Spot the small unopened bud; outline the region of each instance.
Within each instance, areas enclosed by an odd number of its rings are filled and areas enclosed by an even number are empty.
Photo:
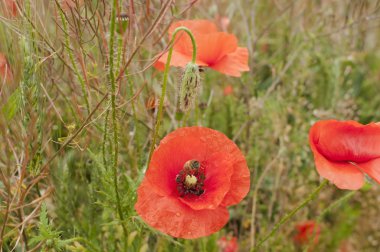
[[[180,109],[184,112],[188,111],[190,109],[194,106],[194,104],[199,92],[201,82],[200,81],[200,75],[199,66],[196,64],[190,62],[186,66],[184,70],[182,78],[180,84],[180,95],[179,99],[180,103]]]

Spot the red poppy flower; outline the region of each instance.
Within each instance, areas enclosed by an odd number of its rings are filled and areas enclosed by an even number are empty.
[[[1,0],[0,3],[0,7],[4,10],[3,13],[7,17],[16,17],[18,12],[17,7],[17,5],[15,0]]]
[[[247,48],[239,47],[237,39],[234,35],[223,32],[219,32],[215,23],[205,20],[189,20],[187,21],[180,21],[172,24],[169,29],[169,38],[171,38],[172,34],[177,27],[184,26],[191,30],[195,38],[197,46],[197,57],[196,61],[198,65],[209,67],[224,74],[237,77],[241,76],[241,72],[249,71],[248,62],[248,52]],[[180,32],[174,45],[172,58],[170,65],[175,66],[184,67],[192,58],[192,52],[193,50],[190,38],[185,34]],[[163,70],[167,59],[168,53],[164,53],[154,65],[158,70]]]
[[[10,68],[10,66],[5,56],[1,52],[0,54],[0,82],[4,82],[3,81],[10,83],[8,82],[12,82],[13,78],[13,76],[12,72]]]
[[[227,96],[233,94],[233,87],[230,85],[229,85],[225,87],[223,91],[224,96]]]
[[[219,247],[222,252],[237,252],[239,248],[236,237],[230,237],[228,240],[228,238],[224,236],[220,238],[217,243]]]
[[[295,228],[297,233],[296,234],[293,238],[294,242],[299,245],[301,245],[308,244],[312,242],[317,245],[320,233],[320,227],[315,221],[309,220],[311,221],[307,221],[297,224]]]
[[[310,131],[309,136],[310,145],[313,152],[316,166],[318,173],[323,177],[329,180],[341,189],[357,190],[363,186],[364,182],[364,174],[367,174],[380,184],[380,125],[374,123],[363,125],[354,121],[345,121],[327,120],[325,121],[320,121],[313,125]]]
[[[238,204],[248,193],[250,184],[250,174],[244,156],[235,144],[220,132],[205,127],[184,127],[176,130],[165,137],[154,152],[144,179],[138,189],[138,198],[135,208],[137,212],[146,223],[162,232],[175,237],[191,239],[209,235],[221,229],[227,222],[229,218],[227,206]]]

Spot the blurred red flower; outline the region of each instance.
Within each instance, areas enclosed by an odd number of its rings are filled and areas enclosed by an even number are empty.
[[[250,173],[243,155],[237,146],[222,133],[205,127],[184,127],[176,130],[165,137],[154,152],[144,179],[138,189],[138,198],[135,208],[137,212],[146,223],[162,232],[175,237],[191,239],[209,235],[221,229],[227,222],[229,218],[227,206],[238,204],[248,193],[250,185]]]
[[[318,241],[320,233],[320,227],[315,221],[311,220],[309,221],[305,221],[298,224],[297,224],[295,228],[297,233],[296,234],[293,238],[294,242],[299,245],[316,244],[318,243]]]
[[[233,94],[233,89],[232,85],[227,85],[224,89],[223,93],[225,97],[226,96]]]
[[[314,155],[315,163],[318,173],[323,177],[329,180],[341,189],[357,190],[363,186],[364,182],[364,172],[380,184],[380,125],[374,123],[363,125],[354,121],[346,121],[326,120],[315,123],[310,130],[309,137],[310,146]]]
[[[8,83],[13,81],[13,75],[9,64],[4,54],[0,53],[0,82],[4,82],[2,81],[8,82]]]
[[[197,46],[197,59],[196,63],[201,66],[206,66],[211,68],[224,74],[237,77],[241,76],[241,72],[249,71],[248,60],[248,48],[238,47],[238,42],[236,37],[231,34],[223,32],[219,32],[215,23],[207,20],[184,20],[172,24],[169,29],[169,37],[170,39],[175,29],[181,26],[184,26],[191,30],[195,38]],[[170,65],[175,66],[184,67],[187,63],[191,61],[192,55],[192,46],[190,38],[185,34],[181,32],[177,36],[176,41],[174,45],[172,58]],[[153,66],[162,71],[167,60],[168,53],[164,53]]]
[[[0,6],[3,10],[3,14],[7,17],[16,17],[18,13],[17,7],[16,0],[0,0]]]
[[[229,24],[230,24],[230,19],[228,17],[222,16],[217,15],[215,19],[215,23],[220,27],[223,32],[227,32]]]
[[[224,236],[220,238],[217,243],[219,247],[221,252],[237,252],[239,248],[237,241],[237,237],[232,237],[228,238]]]

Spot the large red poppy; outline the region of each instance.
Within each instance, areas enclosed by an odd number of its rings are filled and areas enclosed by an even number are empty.
[[[13,79],[12,70],[11,72],[10,66],[4,54],[0,53],[0,85],[3,81],[7,82],[11,82]]]
[[[195,38],[197,46],[197,65],[209,67],[224,74],[237,77],[241,76],[241,72],[249,71],[248,60],[248,52],[247,48],[239,47],[237,39],[234,35],[224,32],[219,32],[215,23],[205,20],[187,20],[173,23],[169,29],[169,37],[170,39],[175,29],[181,26],[187,27],[193,34]],[[183,67],[191,61],[193,48],[189,37],[185,34],[180,32],[177,36],[176,41],[174,45],[172,58],[170,64],[173,66]],[[167,59],[168,53],[164,53],[154,65],[158,70],[163,70]]]
[[[165,137],[154,152],[144,179],[138,189],[138,198],[135,208],[137,212],[146,223],[162,232],[174,237],[190,239],[209,235],[221,229],[227,222],[229,218],[227,207],[238,203],[245,197],[249,190],[250,182],[250,173],[243,155],[237,146],[222,133],[205,127],[184,127],[176,130]]]
[[[317,170],[320,175],[334,183],[338,188],[343,189],[356,190],[362,187],[364,183],[364,174],[367,174],[380,184],[380,125],[374,123],[363,125],[354,121],[346,121],[326,120],[315,123],[310,130],[309,139],[311,148],[313,152]]]
[[[319,238],[320,232],[320,227],[315,221],[309,220],[311,221],[305,221],[297,224],[295,228],[296,229],[296,233],[294,237],[293,238],[294,242],[299,245],[310,244],[317,244]]]

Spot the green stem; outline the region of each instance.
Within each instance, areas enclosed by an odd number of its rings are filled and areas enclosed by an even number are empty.
[[[167,83],[170,64],[172,56],[174,43],[176,36],[178,32],[182,31],[186,32],[189,36],[191,40],[193,48],[192,56],[192,60],[191,63],[195,64],[196,62],[197,48],[195,39],[192,33],[188,28],[182,26],[177,28],[176,28],[172,36],[172,38],[170,42],[170,46],[166,63],[165,65],[163,81],[161,95],[159,102],[159,106],[156,123],[155,126],[154,134],[151,146],[149,155],[148,164],[150,163],[158,136],[161,122],[163,114],[163,108],[164,100],[166,93]]]
[[[118,187],[118,178],[117,174],[118,162],[118,129],[117,125],[116,102],[116,83],[114,71],[114,51],[115,31],[116,9],[118,5],[118,0],[114,0],[113,3],[111,15],[110,28],[109,52],[110,56],[109,61],[109,77],[111,89],[111,111],[113,130],[113,143],[114,147],[113,150],[114,152],[112,165],[113,167],[113,180],[116,198],[117,207],[117,211],[120,219],[124,234],[125,238],[125,246],[127,246],[127,241],[128,235],[127,228],[124,222],[124,217],[121,206],[121,202]]]
[[[256,246],[256,247],[251,250],[252,252],[256,251],[261,247],[263,243],[273,236],[279,229],[279,228],[294,216],[297,212],[303,208],[316,197],[323,188],[328,184],[328,180],[324,180],[309,196],[299,205],[294,209],[282,218],[274,227],[269,234],[266,235]]]
[[[336,208],[337,208],[346,201],[350,199],[357,191],[350,191],[340,198],[335,201],[329,206],[324,210],[323,211],[317,218],[317,222],[321,222],[324,217],[325,216],[330,212]]]

